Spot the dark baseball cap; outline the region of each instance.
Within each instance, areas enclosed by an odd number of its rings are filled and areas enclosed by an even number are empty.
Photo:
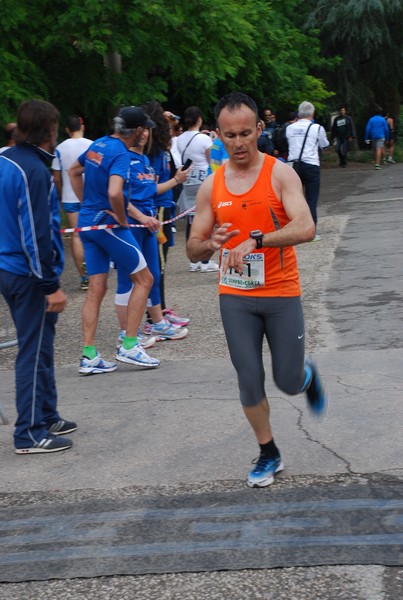
[[[146,113],[139,108],[134,106],[130,106],[121,108],[117,116],[117,117],[121,118],[124,122],[126,129],[134,129],[138,127],[150,128],[154,128],[156,126],[155,122],[150,119]]]

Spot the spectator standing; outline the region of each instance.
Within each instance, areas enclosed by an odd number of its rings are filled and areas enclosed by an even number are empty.
[[[277,153],[277,158],[283,162],[287,162],[288,158],[288,143],[286,134],[286,130],[289,125],[297,121],[297,113],[292,111],[288,115],[287,121],[280,126],[275,130],[273,139],[275,150]]]
[[[263,117],[264,125],[263,132],[267,137],[270,149],[270,152],[264,151],[270,155],[274,155],[275,151],[274,142],[274,137],[275,131],[279,126],[276,120],[276,115],[270,108],[265,108],[263,112]]]
[[[384,162],[391,164],[396,164],[393,158],[394,154],[395,130],[395,119],[388,113],[385,114],[385,119],[388,125],[389,131],[389,140],[387,146],[388,156],[384,155]]]
[[[339,108],[339,114],[335,118],[332,125],[330,140],[332,144],[335,139],[336,141],[336,151],[339,157],[339,166],[343,168],[347,167],[347,156],[349,149],[349,144],[355,137],[355,132],[353,120],[347,113],[346,105],[341,105]]]
[[[223,142],[217,136],[214,140],[211,148],[210,155],[210,167],[209,174],[216,171],[218,167],[225,163],[229,159],[228,154],[225,149]]]
[[[69,137],[56,147],[56,156],[52,163],[52,166],[56,188],[68,221],[69,228],[77,228],[79,209],[80,211],[80,202],[72,188],[68,172],[69,168],[78,157],[89,148],[93,141],[84,137],[85,126],[82,118],[77,115],[71,115],[67,117],[65,130]],[[71,249],[74,262],[77,270],[80,276],[80,286],[82,290],[88,290],[88,279],[86,275],[84,257],[84,250],[78,232],[73,232],[71,240]]]
[[[304,190],[305,198],[310,209],[313,220],[315,224],[316,233],[313,241],[320,241],[321,237],[317,229],[317,207],[320,189],[320,164],[319,149],[323,149],[329,146],[329,142],[326,135],[324,128],[320,125],[313,122],[314,118],[315,109],[312,103],[305,101],[300,104],[298,108],[298,121],[289,125],[286,130],[286,135],[289,149],[288,160],[294,162],[294,168],[297,172],[301,180]]]
[[[110,261],[114,262],[118,270],[127,274],[135,285],[128,293],[127,323],[126,334],[115,356],[119,361],[146,368],[159,367],[160,361],[149,356],[138,342],[138,331],[153,282],[153,278],[147,266],[146,261],[131,233],[127,219],[127,211],[130,169],[130,157],[128,149],[138,143],[145,129],[155,125],[139,107],[130,106],[122,108],[114,120],[114,134],[105,136],[95,141],[71,166],[69,172],[74,192],[82,202],[78,223],[79,227],[106,225],[118,225],[118,228],[84,231],[80,233],[84,248],[89,284],[82,310],[82,321],[84,341],[83,354],[79,370],[84,375],[111,372],[117,368],[116,363],[102,359],[95,346],[95,339],[101,304],[106,292]],[[85,172],[84,183],[82,176]]]
[[[261,131],[260,135],[257,140],[257,146],[259,151],[267,154],[272,156],[275,154],[275,150],[273,136],[275,131],[269,129],[265,131],[265,122],[261,119]]]
[[[14,134],[16,129],[16,123],[12,122],[6,125],[3,129],[3,133],[6,141],[6,145],[0,148],[0,154],[9,148],[14,146],[15,144]]]
[[[389,128],[388,124],[382,115],[382,108],[377,107],[373,116],[367,122],[365,130],[365,142],[368,144],[372,142],[373,151],[374,151],[375,167],[376,171],[381,169],[381,159],[385,146],[385,141],[389,141]]]
[[[54,337],[58,314],[65,309],[66,297],[60,287],[60,277],[64,263],[63,247],[60,232],[59,202],[49,168],[57,140],[59,113],[52,104],[37,99],[20,104],[17,116],[16,145],[0,155],[0,212],[2,220],[2,234],[0,238],[0,289],[10,309],[17,333],[18,351],[15,367],[17,417],[14,434],[15,453],[20,454],[48,453],[70,449],[72,441],[62,435],[75,431],[77,424],[61,419],[57,409],[57,394],[54,369]]]
[[[172,123],[173,119],[178,119],[172,113],[166,112],[158,102],[150,101],[142,106],[143,109],[157,125],[152,131],[151,144],[146,146],[146,151],[152,168],[156,176],[156,194],[154,194],[155,215],[160,223],[165,222],[161,227],[163,235],[159,237],[158,251],[160,302],[163,315],[171,324],[186,327],[190,323],[190,318],[177,315],[172,308],[167,308],[165,294],[165,272],[169,248],[175,245],[171,219],[175,216],[176,209],[175,192],[187,179],[187,173],[183,172],[181,166],[176,168],[170,149],[171,145]]]
[[[209,135],[200,132],[203,121],[200,109],[196,106],[191,106],[185,110],[183,117],[183,122],[185,130],[177,139],[177,149],[181,157],[181,164],[185,164],[187,159],[192,160],[192,166],[189,178],[184,184],[183,189],[179,203],[180,210],[186,210],[196,205],[196,196],[201,184],[206,178],[208,174],[210,159],[210,153],[213,142]],[[218,264],[210,260],[192,263],[190,263],[189,270],[192,272],[213,272],[218,270]],[[187,240],[189,237],[194,213],[190,213],[187,219],[186,236]]]
[[[152,346],[155,341],[184,339],[189,331],[184,327],[174,327],[163,315],[161,305],[160,287],[159,246],[156,234],[161,232],[161,223],[156,217],[156,209],[155,200],[158,185],[166,191],[177,185],[180,178],[186,179],[186,175],[180,169],[177,176],[157,185],[156,175],[148,157],[144,153],[144,149],[149,139],[150,133],[149,129],[144,129],[140,138],[135,146],[130,148],[130,194],[128,207],[129,223],[138,226],[131,228],[131,232],[146,261],[153,278],[153,282],[147,302],[147,307],[152,323],[150,327],[151,336],[138,334],[139,341],[143,348]],[[115,301],[116,308],[120,323],[121,335],[125,334],[128,298],[133,285],[129,275],[118,266],[118,286]]]

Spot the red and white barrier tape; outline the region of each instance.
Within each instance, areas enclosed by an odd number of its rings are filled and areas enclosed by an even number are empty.
[[[102,224],[104,225],[88,226],[81,227],[75,228],[64,228],[59,231],[62,233],[70,233],[87,231],[98,230],[103,230],[107,229],[118,228],[122,226],[118,224]],[[162,221],[160,225],[163,225],[174,222],[190,213],[195,211],[195,206],[190,208],[171,219],[166,221]],[[145,227],[145,225],[139,224],[130,224],[130,227]]]

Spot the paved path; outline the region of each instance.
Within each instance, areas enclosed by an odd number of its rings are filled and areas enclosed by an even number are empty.
[[[50,512],[63,514],[67,505],[110,504],[161,496],[180,507],[201,494],[245,494],[244,477],[257,448],[240,410],[234,374],[228,356],[219,317],[214,274],[188,273],[183,248],[183,224],[178,224],[177,245],[170,255],[167,276],[168,298],[177,311],[192,317],[191,333],[185,341],[159,343],[154,354],[164,360],[159,370],[141,373],[123,365],[114,374],[80,379],[77,372],[81,341],[79,321],[82,297],[69,259],[63,285],[70,298],[68,309],[59,321],[57,346],[58,384],[62,414],[78,420],[80,428],[74,435],[73,450],[51,456],[18,457],[12,453],[12,425],[1,426],[0,469],[0,504],[9,518],[13,506],[33,516]],[[268,392],[271,400],[275,435],[287,467],[276,485],[285,487],[291,497],[302,487],[362,486],[366,489],[398,490],[403,476],[402,406],[401,395],[403,378],[402,359],[403,280],[400,247],[403,230],[403,165],[394,165],[376,173],[369,167],[350,167],[346,170],[324,169],[319,224],[324,241],[297,248],[304,292],[308,350],[320,365],[332,402],[327,418],[319,424],[306,412],[304,398],[287,398],[272,386],[268,370]],[[125,576],[44,582],[0,584],[0,595],[8,599],[60,597],[89,599],[220,598],[311,598],[366,599],[397,598],[403,594],[403,571],[399,557],[394,564],[363,552],[363,565],[347,557],[341,566],[309,566],[271,570]],[[113,280],[105,302],[98,343],[103,355],[111,358],[117,328],[112,308]],[[14,419],[12,362],[15,350],[2,351],[0,398],[10,419]],[[258,490],[260,501],[270,502],[277,489]],[[401,565],[396,567],[364,566],[372,562]],[[402,519],[396,517],[396,535],[402,535]],[[0,554],[8,550],[0,544]]]

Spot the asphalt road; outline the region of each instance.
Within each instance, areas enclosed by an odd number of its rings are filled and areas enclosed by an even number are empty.
[[[123,365],[111,375],[80,378],[77,372],[81,346],[80,313],[83,297],[69,256],[62,283],[70,302],[59,322],[56,355],[59,402],[63,416],[79,421],[72,451],[49,456],[17,457],[12,450],[12,425],[0,425],[0,505],[6,516],[32,513],[33,517],[50,511],[64,518],[68,505],[86,506],[89,513],[100,502],[108,506],[132,499],[134,504],[162,496],[180,508],[193,497],[245,493],[244,477],[257,450],[255,442],[241,413],[234,374],[230,364],[218,312],[215,274],[188,273],[184,248],[184,226],[179,222],[175,248],[170,251],[166,280],[167,298],[177,312],[191,317],[190,334],[184,341],[160,343],[152,352],[163,361],[159,370],[138,373]],[[302,488],[320,487],[330,494],[336,486],[390,491],[391,499],[401,483],[403,474],[401,425],[403,285],[400,245],[403,231],[403,165],[388,166],[377,173],[369,166],[351,165],[346,169],[323,169],[319,224],[322,241],[298,247],[306,323],[307,350],[318,361],[332,402],[326,419],[319,424],[307,414],[304,399],[286,397],[272,386],[268,359],[268,393],[271,403],[274,432],[285,462],[285,470],[271,489],[259,490],[261,502],[271,502],[271,490],[286,489],[291,496]],[[296,557],[293,567],[263,568],[261,562],[221,571],[212,566],[205,572],[177,567],[158,574],[102,576],[102,570],[78,578],[41,580],[39,573],[22,568],[21,582],[0,584],[0,597],[8,600],[58,597],[65,600],[235,599],[321,599],[394,600],[403,596],[403,568],[397,553],[393,553],[396,563],[364,551],[362,564],[347,551],[340,563],[328,564],[324,550],[323,561],[313,558],[311,564]],[[104,302],[97,343],[104,357],[111,358],[118,329],[113,310],[114,278]],[[16,350],[1,351],[0,397],[8,417],[14,419],[13,362]],[[10,541],[3,543],[0,530],[0,556],[8,556]],[[401,514],[394,517],[396,535],[401,535]],[[115,573],[131,573],[121,567]]]

